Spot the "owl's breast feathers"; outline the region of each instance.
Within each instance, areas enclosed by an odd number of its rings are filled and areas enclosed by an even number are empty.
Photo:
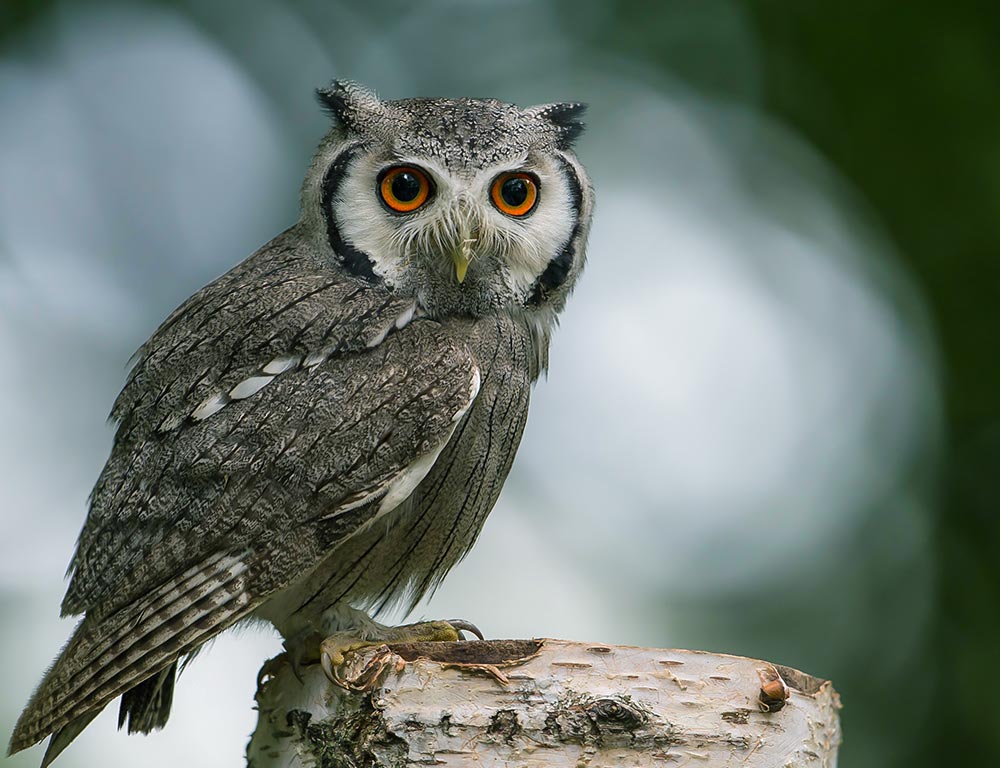
[[[337,543],[368,531],[364,524],[420,486],[425,500],[442,487],[494,473],[474,507],[479,517],[491,507],[511,461],[526,408],[530,374],[514,370],[503,349],[531,345],[524,327],[506,318],[436,322],[414,317],[414,303],[377,286],[357,281],[320,260],[292,229],[190,299],[171,315],[137,354],[138,360],[111,414],[119,423],[112,453],[96,485],[74,559],[63,613],[87,615],[21,715],[10,745],[16,751],[63,730],[62,747],[109,701],[164,669],[316,567]],[[493,409],[517,407],[512,447],[488,457]],[[456,451],[482,465],[450,477],[441,464],[456,461]],[[461,556],[447,552],[437,570]],[[487,409],[472,408],[483,398]]]

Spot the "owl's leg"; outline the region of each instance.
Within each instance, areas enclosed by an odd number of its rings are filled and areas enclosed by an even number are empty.
[[[365,648],[386,644],[392,644],[422,642],[451,642],[463,639],[462,632],[468,632],[483,640],[484,636],[476,626],[466,621],[457,619],[421,622],[393,627],[378,624],[373,621],[361,631],[349,631],[335,633],[323,640],[319,650],[320,662],[327,677],[336,684],[343,686],[343,682],[335,672],[343,664],[347,653]]]
[[[306,629],[283,641],[285,652],[268,660],[261,668],[258,674],[258,689],[266,678],[274,677],[285,664],[290,665],[293,674],[300,683],[304,682],[302,671],[303,667],[309,664],[315,664],[319,659],[319,645],[323,636],[316,631]]]
[[[266,678],[276,676],[285,665],[289,665],[294,675],[300,683],[304,682],[303,668],[320,661],[320,645],[325,637],[340,634],[350,634],[365,637],[376,634],[385,627],[374,621],[366,612],[341,603],[329,607],[318,618],[309,614],[292,611],[288,613],[278,612],[281,622],[274,622],[283,636],[284,653],[274,657],[263,665],[258,675],[258,688]]]

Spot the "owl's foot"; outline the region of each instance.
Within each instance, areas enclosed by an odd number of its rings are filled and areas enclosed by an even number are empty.
[[[324,672],[330,681],[342,687],[349,687],[336,671],[345,663],[345,655],[350,652],[381,645],[422,642],[454,642],[462,639],[462,632],[468,632],[483,640],[484,636],[476,626],[464,620],[439,620],[411,624],[394,627],[378,627],[377,631],[361,634],[350,631],[333,634],[321,642],[319,650],[319,657]]]
[[[323,635],[312,630],[306,630],[283,641],[284,652],[267,660],[258,672],[257,684],[259,689],[269,679],[276,677],[285,666],[289,667],[297,680],[301,683],[305,683],[304,668],[319,661],[319,650]]]

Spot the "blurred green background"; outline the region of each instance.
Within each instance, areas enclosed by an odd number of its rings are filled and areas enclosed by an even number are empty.
[[[555,339],[549,380],[539,386],[518,464],[478,547],[422,612],[473,618],[492,635],[551,635],[618,643],[702,648],[770,659],[833,680],[844,701],[841,766],[994,765],[1000,752],[1000,711],[993,704],[991,663],[1000,644],[1000,258],[1000,5],[986,2],[687,0],[600,2],[490,0],[454,1],[42,2],[0,2],[0,432],[0,651],[6,661],[0,727],[5,734],[72,625],[57,620],[60,580],[112,433],[102,422],[122,381],[128,356],[178,302],[295,220],[298,183],[326,124],[311,91],[335,76],[361,80],[385,96],[491,95],[523,103],[581,99],[592,104],[580,154],[594,175],[599,205],[586,274]],[[60,765],[238,765],[249,729],[254,670],[279,644],[265,631],[222,638],[180,681],[172,723],[147,740],[115,734],[110,714],[98,720],[60,760]],[[7,761],[12,767],[38,764],[37,748]]]

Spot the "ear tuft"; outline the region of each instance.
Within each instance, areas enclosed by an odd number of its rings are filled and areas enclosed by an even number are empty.
[[[348,129],[357,130],[365,121],[363,116],[379,114],[383,111],[383,105],[374,92],[355,82],[347,80],[333,80],[329,87],[317,89],[316,94],[321,105],[337,123]]]
[[[568,102],[542,105],[532,108],[530,112],[540,118],[546,120],[554,125],[558,132],[557,146],[562,149],[569,149],[585,129],[585,124],[581,119],[588,106],[584,103]]]

